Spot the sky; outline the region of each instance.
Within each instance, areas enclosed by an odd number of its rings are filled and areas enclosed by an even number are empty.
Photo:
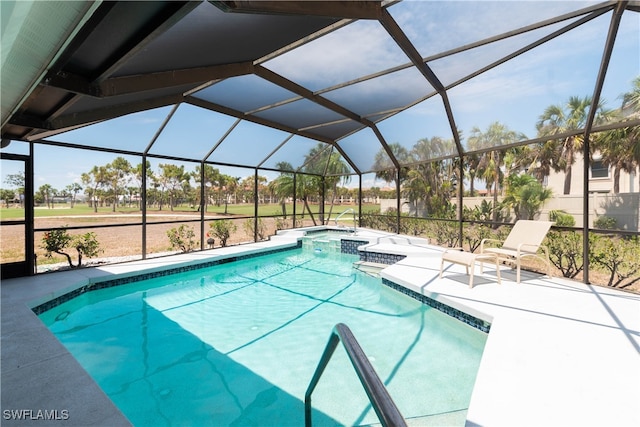
[[[474,127],[484,130],[494,121],[499,121],[514,130],[535,138],[535,122],[547,106],[564,102],[571,96],[592,96],[611,15],[607,14],[457,86],[447,92],[457,125],[465,139]],[[448,2],[438,1],[407,1],[389,7],[389,11],[424,58],[455,47],[493,36],[561,14],[597,3],[572,1],[501,2],[485,1]],[[293,81],[317,90],[408,62],[407,58],[378,22],[360,21],[262,64]],[[184,105],[176,110],[167,128],[151,151],[178,156],[195,153],[203,156],[235,122],[234,118]],[[172,109],[165,108],[134,114],[53,137],[53,140],[139,150],[143,150]],[[631,90],[632,80],[640,75],[640,14],[625,11],[602,94],[608,108],[618,108],[621,103],[620,95]],[[420,139],[438,136],[451,139],[451,131],[440,97],[436,96],[377,124],[387,143],[397,142],[409,149]],[[37,146],[35,152],[35,188],[47,183],[58,189],[79,181],[81,175],[95,165],[103,165],[113,160],[113,154]],[[478,68],[485,66],[565,25],[562,23],[445,58],[431,61],[429,65],[445,85],[453,83]],[[255,165],[276,149],[290,135],[242,121],[212,159],[226,162],[235,158],[249,165]],[[343,90],[324,93],[328,99],[350,99],[356,94],[371,100],[411,99],[434,90],[415,71],[410,70]],[[369,169],[380,146],[369,129],[338,142],[364,170]],[[302,162],[307,151],[316,142],[295,136],[285,147],[298,147],[282,157],[295,165]],[[194,135],[207,135],[205,140],[190,140],[188,144],[174,143],[185,128],[194,129]],[[253,169],[219,168],[222,173],[243,178],[254,174]],[[3,160],[1,165],[2,187],[6,187],[5,178],[16,166]],[[363,187],[387,185],[368,174],[363,181]],[[6,152],[26,152],[20,143],[13,142]],[[364,102],[350,107],[357,113],[371,107]],[[167,161],[150,159],[154,170]],[[251,147],[243,141],[260,140],[261,146]],[[251,79],[238,80],[239,86],[250,84]],[[369,144],[373,149],[361,150],[362,142]],[[260,172],[271,180],[277,174]],[[139,158],[130,158],[132,164],[140,163]],[[359,180],[353,179],[350,186],[357,186]]]

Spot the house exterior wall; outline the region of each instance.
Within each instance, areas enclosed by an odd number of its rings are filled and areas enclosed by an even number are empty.
[[[630,231],[640,231],[640,192],[615,194],[611,193],[600,193],[594,192],[589,194],[589,227],[591,227],[598,216],[605,216],[616,219],[618,229]],[[543,220],[549,220],[549,211],[560,210],[573,216],[575,220],[575,226],[583,226],[583,198],[582,194],[559,195],[555,193],[553,198],[547,201],[536,219]],[[492,197],[465,197],[462,205],[471,209],[483,201],[492,201]],[[452,199],[451,202],[455,204],[458,200]],[[497,198],[500,202],[502,197]]]
[[[630,174],[621,170],[618,195],[613,192],[614,186],[613,169],[609,167],[607,175],[603,177],[592,177],[592,170],[589,171],[589,211],[588,226],[593,227],[594,221],[601,215],[616,219],[618,229],[630,231],[640,231],[640,185],[638,171]],[[553,191],[553,197],[545,203],[537,219],[548,220],[550,210],[560,210],[570,214],[574,217],[576,226],[583,226],[583,157],[578,153],[576,161],[572,168],[572,181],[569,195],[563,195],[565,173],[561,172],[553,172],[545,180],[544,185]],[[463,206],[470,208],[479,205],[484,201],[492,201],[492,196],[488,193],[483,196],[475,197],[464,197]],[[385,212],[389,209],[395,209],[397,205],[395,199],[380,199],[381,213]],[[401,199],[401,212],[415,215],[415,207],[408,204],[405,199]],[[418,215],[423,217],[423,209],[418,208]],[[457,204],[457,199],[453,198],[450,203]]]
[[[617,228],[626,231],[640,231],[640,191],[634,193],[621,193],[617,194],[593,192],[589,194],[589,219],[588,226],[592,227],[595,220],[601,215],[616,219]],[[536,219],[543,220],[548,220],[550,211],[555,210],[560,210],[573,216],[575,220],[575,225],[579,227],[583,225],[583,198],[581,194],[559,195],[555,194],[553,198],[547,201]],[[479,205],[484,201],[492,201],[493,197],[464,197],[463,206],[470,208]],[[390,209],[396,210],[396,199],[380,199],[381,214]],[[411,215],[416,214],[407,203],[403,203],[401,209],[402,213]],[[457,204],[457,199],[452,199],[451,204]],[[423,212],[419,211],[418,215],[422,216]],[[502,197],[497,198],[501,201]]]
[[[608,193],[613,193],[614,183],[613,176],[614,172],[613,168],[608,168],[608,176],[591,178],[591,169],[589,172],[589,192]],[[572,180],[570,192],[571,195],[579,195],[583,194],[583,157],[578,153],[576,161],[572,167]],[[640,185],[637,172],[630,174],[621,170],[619,184],[620,186],[619,193],[636,193],[640,191]],[[566,175],[562,172],[552,172],[546,180],[546,186],[552,189],[554,195],[563,195],[564,181]]]
[[[617,194],[609,193],[606,194],[594,192],[589,194],[589,227],[593,227],[593,222],[600,216],[604,216],[615,219],[617,224],[618,229],[630,231],[638,231],[640,228],[640,193],[621,193]],[[581,194],[579,195],[562,195],[554,197],[545,204],[541,212],[539,219],[548,220],[550,211],[555,210],[561,210],[573,216],[576,222],[576,226],[583,226],[583,207],[582,209],[583,198]]]

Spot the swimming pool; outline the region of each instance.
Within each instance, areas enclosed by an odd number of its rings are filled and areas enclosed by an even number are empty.
[[[381,284],[380,279],[359,272],[352,267],[358,256],[320,253],[297,249],[198,270],[89,292],[39,315],[43,320],[135,426],[186,425],[302,425],[304,421],[303,396],[334,325],[342,321],[350,327],[404,416],[408,419],[454,413],[462,426],[487,335],[442,313]],[[314,425],[354,425],[378,422],[343,350],[339,347],[313,395]]]

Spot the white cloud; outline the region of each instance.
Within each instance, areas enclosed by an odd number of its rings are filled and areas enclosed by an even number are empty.
[[[315,87],[323,88],[374,72],[408,62],[407,58],[378,22],[372,21],[359,21],[342,28],[265,63],[265,66],[297,82],[310,84]]]
[[[598,2],[570,1],[546,1],[543,6],[540,1],[474,1],[404,1],[389,8],[390,12],[422,54],[427,56],[456,47],[503,33],[594,4]]]
[[[455,100],[456,112],[477,113],[492,107],[517,103],[525,110],[529,107],[533,99],[545,98],[545,105],[562,102],[572,95],[583,96],[592,95],[608,28],[608,18],[603,17],[546,43],[468,81],[450,91],[451,98]]]

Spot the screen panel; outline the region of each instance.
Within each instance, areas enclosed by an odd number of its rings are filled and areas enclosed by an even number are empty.
[[[163,107],[155,109],[134,113],[97,123],[92,124],[47,138],[46,140],[63,142],[90,147],[98,147],[134,151],[142,153],[151,141],[173,107]]]
[[[203,159],[205,156],[232,126],[236,122],[235,118],[187,104],[181,104],[174,113],[149,150],[149,154],[198,159]]]
[[[285,77],[308,88],[314,92],[392,67],[407,63],[407,57],[377,21],[360,20],[334,31],[264,63],[264,66]]]

